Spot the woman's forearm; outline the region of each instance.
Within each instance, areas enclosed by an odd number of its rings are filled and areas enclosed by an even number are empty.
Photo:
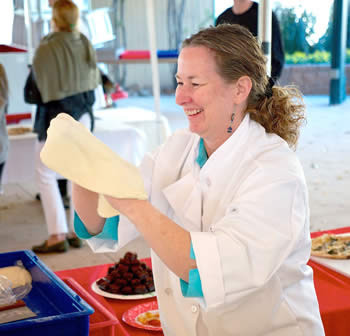
[[[105,219],[99,216],[97,212],[98,198],[98,194],[82,187],[72,182],[72,192],[74,208],[90,234],[96,235],[102,231],[105,221]]]

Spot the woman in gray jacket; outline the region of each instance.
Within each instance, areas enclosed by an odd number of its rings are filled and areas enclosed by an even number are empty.
[[[8,137],[6,125],[6,121],[5,114],[7,109],[8,101],[8,82],[6,74],[5,69],[0,62],[0,193],[2,193],[2,188],[1,184],[2,172],[4,167],[8,152]]]
[[[37,104],[35,116],[33,131],[38,134],[38,140],[36,144],[36,178],[43,208],[48,232],[48,237],[43,243],[33,246],[32,250],[36,253],[66,252],[70,246],[81,247],[81,242],[72,231],[69,225],[56,181],[56,174],[42,163],[39,156],[41,150],[45,143],[47,134],[46,132],[52,119],[60,113],[65,112],[89,128],[93,129],[93,118],[92,107],[95,101],[94,91],[100,83],[101,76],[97,66],[96,53],[88,39],[78,30],[79,16],[79,8],[70,0],[56,0],[52,8],[52,32],[45,36],[36,50],[33,59],[32,70],[24,88],[25,102]]]

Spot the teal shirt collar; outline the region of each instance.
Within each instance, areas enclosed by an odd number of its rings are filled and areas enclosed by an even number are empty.
[[[204,141],[203,138],[200,138],[200,140],[198,154],[196,161],[199,165],[201,169],[202,168],[208,159],[208,156],[204,145]]]

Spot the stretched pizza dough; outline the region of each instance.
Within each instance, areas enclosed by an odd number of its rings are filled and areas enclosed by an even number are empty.
[[[10,267],[6,267],[0,268],[0,275],[5,277],[9,280],[11,281],[12,288],[15,288],[29,284],[31,284],[32,280],[31,274],[25,269],[23,267],[15,266],[8,266]]]
[[[103,196],[104,194],[118,198],[135,199],[147,199],[147,195],[145,191],[142,177],[137,167],[124,160],[105,144],[94,136],[85,126],[75,120],[67,114],[61,113],[51,121],[47,134],[47,139],[43,148],[40,154],[41,159],[43,163],[66,178],[92,191],[99,193],[99,202],[97,210],[100,216],[107,218],[117,215],[118,211],[113,208]]]

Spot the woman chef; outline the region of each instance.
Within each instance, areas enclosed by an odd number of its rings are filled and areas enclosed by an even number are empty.
[[[266,75],[266,61],[256,40],[248,30],[238,25],[222,25],[202,30],[184,41],[178,60],[176,103],[182,107],[189,121],[189,129],[177,131],[152,155],[145,155],[141,168],[149,200],[121,199],[106,196],[110,204],[121,213],[120,217],[102,219],[96,212],[97,194],[75,184],[73,193],[77,215],[75,226],[77,234],[86,239],[90,238],[92,247],[109,246],[119,247],[135,236],[135,227],[152,248],[152,261],[162,326],[165,335],[188,336],[264,335],[275,336],[324,335],[314,288],[312,270],[307,264],[310,252],[309,215],[307,188],[302,168],[292,148],[297,144],[299,127],[304,120],[304,106],[297,89],[277,87]]]

